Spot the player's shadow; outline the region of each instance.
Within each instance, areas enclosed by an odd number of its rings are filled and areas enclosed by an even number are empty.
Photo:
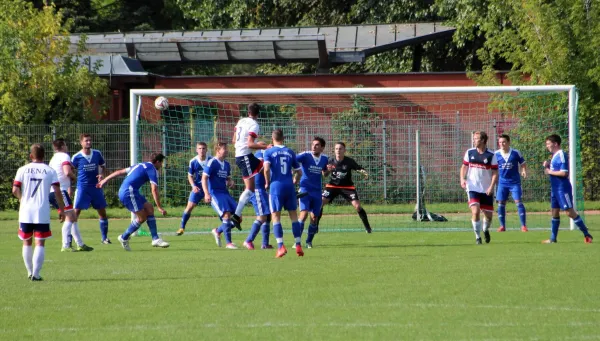
[[[99,282],[113,282],[146,281],[164,281],[166,280],[171,281],[197,279],[220,279],[239,278],[239,273],[228,275],[223,274],[219,275],[201,276],[185,276],[163,277],[154,277],[144,278],[136,277],[120,278],[115,275],[115,277],[105,278],[72,279],[52,279],[47,281],[55,282],[76,283]],[[264,274],[245,274],[244,277],[264,277]]]

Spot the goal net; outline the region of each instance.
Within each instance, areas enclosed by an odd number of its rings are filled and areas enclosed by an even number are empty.
[[[467,205],[467,195],[460,185],[459,173],[465,151],[472,147],[472,132],[481,130],[488,133],[488,148],[495,152],[499,135],[508,134],[511,138],[511,147],[520,150],[528,164],[528,177],[522,180],[523,198],[527,212],[527,227],[532,228],[548,228],[550,191],[548,177],[543,173],[542,162],[551,158],[545,147],[545,136],[558,133],[563,139],[562,147],[570,157],[571,177],[575,193],[576,207],[582,212],[583,205],[578,132],[576,122],[576,92],[573,86],[532,86],[525,87],[397,88],[290,89],[250,89],[224,90],[160,89],[131,91],[131,163],[146,161],[152,152],[161,152],[167,155],[167,162],[160,179],[161,195],[166,205],[184,208],[191,189],[187,179],[189,160],[195,156],[195,144],[202,141],[208,144],[209,154],[213,154],[213,145],[219,141],[231,143],[234,127],[239,119],[246,116],[249,103],[258,103],[261,107],[259,121],[261,133],[258,139],[270,143],[270,133],[275,127],[283,130],[287,146],[298,152],[310,150],[311,142],[316,135],[326,139],[325,153],[332,158],[335,141],[345,142],[348,155],[365,168],[370,177],[352,173],[360,200],[374,229],[471,229],[470,216]],[[339,198],[324,209],[320,230],[363,230],[362,223],[353,207]],[[188,229],[203,231],[215,227],[215,216],[208,205],[200,204],[194,213]],[[506,207],[507,230],[518,229],[520,225],[514,201],[510,197]],[[235,164],[233,148],[230,144],[230,161],[236,185],[231,192],[236,201],[243,188],[241,175]],[[425,219],[413,219],[415,208],[426,205],[428,211],[447,218],[440,221]],[[169,105],[166,110],[155,109],[154,101],[157,96],[167,97]],[[246,226],[253,220],[254,212],[249,203],[244,212]],[[499,227],[496,211],[492,223],[492,229]],[[173,216],[182,212],[170,210]]]

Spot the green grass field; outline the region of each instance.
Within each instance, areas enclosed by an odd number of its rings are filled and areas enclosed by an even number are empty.
[[[0,340],[417,340],[600,340],[600,249],[596,244],[586,245],[580,232],[561,229],[558,245],[543,245],[539,242],[549,236],[547,231],[493,233],[490,245],[475,245],[472,232],[429,232],[319,233],[314,246],[301,259],[292,252],[282,259],[274,259],[274,250],[229,250],[217,248],[210,234],[190,233],[177,237],[172,235],[178,224],[177,219],[160,219],[157,226],[171,244],[169,249],[151,248],[149,237],[134,237],[131,243],[133,252],[124,252],[115,238],[128,224],[127,220],[111,219],[110,235],[116,245],[100,245],[96,219],[80,221],[85,241],[97,249],[89,253],[60,253],[60,226],[55,220],[52,225],[55,236],[47,242],[46,262],[42,271],[45,282],[28,282],[21,255],[21,244],[16,235],[17,221],[2,220],[0,231],[0,288]],[[190,229],[199,232],[209,230],[198,217],[190,220]],[[588,215],[587,221],[593,235],[600,223],[600,215]],[[236,233],[233,240],[240,246],[246,234]],[[290,250],[291,234],[286,230],[286,241]]]

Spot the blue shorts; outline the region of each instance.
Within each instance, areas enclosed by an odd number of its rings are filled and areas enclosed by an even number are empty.
[[[552,209],[556,209],[567,210],[573,208],[573,197],[571,192],[555,191],[557,192],[553,191],[551,193],[551,207]]]
[[[511,193],[513,200],[518,200],[520,201],[522,197],[522,188],[520,184],[498,184],[496,195],[496,200],[499,201],[507,201],[509,192]]]
[[[61,192],[62,194],[64,206],[64,211],[69,211],[73,209],[73,204],[69,196],[67,191],[63,190]],[[51,192],[49,196],[49,201],[52,206],[56,209],[58,209],[59,208],[58,203],[56,199],[55,192]]]
[[[255,189],[254,193],[255,194],[251,196],[250,200],[255,210],[256,216],[262,216],[270,214],[268,194],[265,189]]]
[[[81,188],[77,187],[75,194],[74,207],[76,209],[81,209],[85,210],[89,208],[91,203],[92,207],[97,210],[106,208],[107,204],[102,189],[94,187],[89,187]]]
[[[21,240],[28,240],[34,237],[38,240],[44,240],[51,237],[52,233],[50,229],[50,224],[44,224],[24,223],[20,223],[18,235]]]
[[[236,157],[236,163],[241,172],[244,179],[252,178],[257,174],[263,169],[263,161],[258,159],[254,154],[249,154],[241,157]]]
[[[231,196],[229,193],[217,192],[215,193],[211,193],[211,205],[220,218],[224,215],[225,212],[235,213],[236,207],[237,209],[237,204],[235,200]]]
[[[473,206],[474,205],[479,205],[481,210],[488,211],[493,211],[493,197],[484,193],[477,192],[473,191],[469,191],[468,193],[469,199],[469,207]]]
[[[307,192],[309,194],[299,199],[300,211],[309,211],[317,217],[320,213],[322,205],[322,199],[321,190],[314,192]],[[300,192],[305,192],[301,187]]]
[[[188,201],[193,203],[197,205],[204,199],[204,194],[203,190],[201,190],[197,193],[196,193],[193,191],[191,191],[189,196]]]
[[[293,211],[297,210],[298,205],[295,191],[288,191],[288,193],[269,194],[269,205],[271,212],[279,212],[284,209],[288,211]]]
[[[143,210],[143,206],[147,201],[145,197],[140,194],[138,190],[131,190],[128,188],[119,190],[119,199],[124,206],[131,212],[137,212]]]

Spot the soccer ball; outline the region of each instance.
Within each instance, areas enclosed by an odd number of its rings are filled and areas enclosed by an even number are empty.
[[[155,108],[162,111],[162,110],[166,110],[169,106],[168,99],[162,96],[160,96],[156,98],[154,104],[155,104]]]

